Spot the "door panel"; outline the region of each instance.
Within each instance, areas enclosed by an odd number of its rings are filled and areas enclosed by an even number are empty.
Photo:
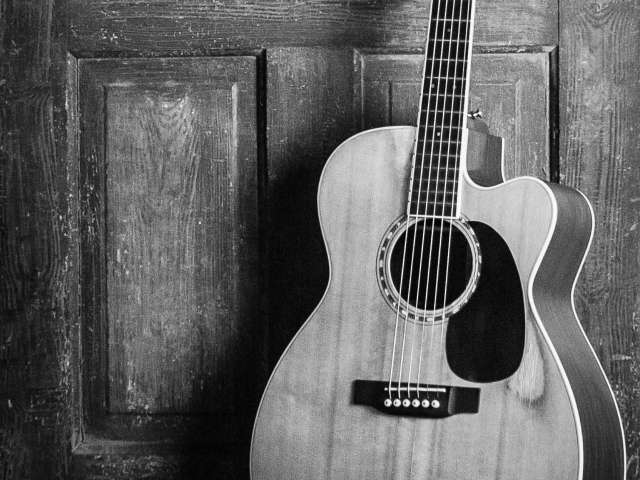
[[[259,297],[260,285],[259,189],[257,72],[255,56],[187,59],[85,60],[79,61],[79,145],[81,253],[81,382],[85,440],[78,452],[152,450],[156,444],[230,444],[247,435],[250,424],[246,411],[254,404],[265,375],[265,364],[259,336],[265,334],[260,319]],[[136,442],[112,444],[113,440]]]
[[[531,52],[509,53],[477,52],[472,57],[469,110],[480,109],[491,133],[504,138],[505,154],[505,173],[508,178],[523,175],[531,175],[549,179],[552,165],[557,160],[555,138],[557,116],[550,100],[555,96],[556,80],[552,74],[555,63],[555,49],[537,49]],[[389,125],[415,125],[417,121],[417,109],[424,56],[417,54],[378,53],[374,51],[356,52],[355,99],[362,129]]]

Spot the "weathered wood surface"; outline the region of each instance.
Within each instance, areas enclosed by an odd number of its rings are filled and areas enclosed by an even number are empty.
[[[145,54],[149,52],[174,52],[178,55],[191,54],[195,51],[205,53],[211,49],[325,45],[342,46],[362,46],[423,45],[426,30],[429,2],[422,0],[411,0],[390,2],[313,0],[302,2],[291,0],[200,2],[172,2],[154,1],[148,2],[104,0],[100,1],[70,0],[71,14],[69,27],[71,48],[77,52],[103,53],[124,51]],[[552,0],[484,0],[477,3],[476,41],[483,44],[514,45],[552,45],[557,43],[557,2]]]
[[[260,257],[258,207],[262,202],[258,161],[256,56],[197,59],[80,60],[78,94],[69,104],[78,104],[79,151],[75,161],[82,182],[78,218],[81,229],[82,354],[75,360],[83,366],[78,382],[83,385],[79,408],[84,410],[84,430],[92,436],[77,450],[93,454],[102,440],[119,439],[124,453],[141,450],[134,440],[195,445],[241,441],[251,427],[246,412],[255,404],[266,374],[262,340],[265,331],[260,311]]]
[[[596,217],[596,231],[593,245],[577,289],[577,308],[587,332],[611,379],[621,407],[626,431],[629,463],[628,480],[640,478],[640,364],[638,336],[640,312],[640,266],[638,262],[640,239],[640,211],[637,203],[640,198],[640,137],[637,132],[638,112],[640,108],[640,4],[629,1],[592,3],[572,0],[560,3],[560,76],[561,80],[560,101],[561,125],[560,176],[562,182],[579,188],[593,201]]]
[[[269,181],[271,270],[272,335],[267,340],[273,360],[323,292],[326,267],[315,214],[315,192],[322,165],[334,146],[361,127],[354,124],[351,54],[326,49],[326,45],[340,46],[410,48],[422,46],[426,13],[418,0],[402,2],[157,2],[64,0],[59,2],[4,0],[0,1],[0,246],[0,298],[0,478],[63,478],[68,462],[67,439],[79,434],[79,409],[69,412],[70,397],[81,399],[77,383],[70,381],[79,359],[70,355],[77,347],[77,226],[71,213],[77,210],[76,164],[65,161],[65,150],[75,148],[78,121],[72,110],[65,112],[65,67],[69,74],[66,86],[74,90],[74,62],[64,63],[66,49],[89,56],[206,56],[234,49],[269,47]],[[637,186],[640,180],[634,161],[639,152],[634,127],[638,105],[638,7],[629,1],[590,3],[560,2],[562,103],[562,171],[565,181],[583,188],[595,202],[600,233],[581,285],[581,319],[588,321],[589,333],[622,399],[631,450],[630,478],[640,478],[638,463],[639,427],[635,326],[638,269],[637,260]],[[478,1],[477,42],[486,45],[553,45],[558,43],[558,1]],[[318,46],[314,49],[278,49],[281,45]],[[65,115],[71,135],[66,143]],[[282,293],[287,304],[272,299]]]
[[[65,160],[64,95],[60,70],[52,67],[63,62],[64,42],[57,35],[59,28],[52,15],[59,7],[51,1],[23,2],[4,0],[0,4],[0,410],[0,476],[2,480],[30,478],[62,478],[68,464],[69,419],[68,414],[68,331],[75,319],[76,295],[71,287],[74,267],[73,255],[67,249],[74,235],[73,225],[66,213],[68,204],[74,201],[67,196],[67,173]]]

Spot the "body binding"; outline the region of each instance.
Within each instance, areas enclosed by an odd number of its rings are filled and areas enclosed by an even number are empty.
[[[253,480],[379,480],[457,480],[464,478],[483,480],[623,480],[625,455],[619,415],[610,387],[576,317],[571,295],[591,239],[593,220],[590,205],[579,192],[526,177],[482,187],[465,174],[462,178],[459,212],[470,221],[485,223],[494,229],[508,245],[517,265],[525,303],[525,347],[517,372],[503,380],[479,384],[460,379],[448,368],[444,340],[447,324],[422,326],[409,322],[405,328],[426,338],[425,366],[421,371],[422,382],[481,388],[479,413],[440,419],[419,419],[384,415],[370,408],[352,404],[352,382],[357,379],[384,380],[389,376],[395,314],[382,297],[376,279],[376,253],[387,227],[405,213],[414,127],[389,127],[360,133],[338,147],[325,166],[318,193],[318,209],[330,265],[330,279],[322,300],[287,348],[270,379],[259,408],[252,439],[250,472]],[[483,157],[470,150],[468,158]],[[489,161],[502,162],[496,155]]]

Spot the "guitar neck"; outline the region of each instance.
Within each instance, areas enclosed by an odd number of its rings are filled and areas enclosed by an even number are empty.
[[[433,0],[432,4],[427,45],[425,50],[424,75],[421,96],[408,209],[409,216],[417,217],[457,217],[458,192],[462,147],[462,132],[466,125],[469,76],[473,36],[474,0]]]

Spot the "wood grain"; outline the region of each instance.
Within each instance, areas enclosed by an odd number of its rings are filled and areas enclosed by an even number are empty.
[[[284,354],[265,393],[254,432],[251,469],[253,480],[280,478],[433,478],[541,479],[578,477],[578,434],[568,390],[542,329],[568,322],[578,325],[572,314],[558,318],[547,315],[538,320],[528,305],[525,355],[515,376],[509,379],[481,386],[481,408],[479,414],[452,417],[444,421],[418,421],[382,415],[370,409],[351,405],[351,384],[356,379],[380,380],[388,378],[394,334],[393,313],[380,294],[375,278],[375,255],[386,228],[404,211],[403,193],[408,176],[413,127],[382,129],[357,136],[340,146],[326,166],[319,192],[320,216],[331,266],[331,278],[325,297]],[[464,183],[462,211],[468,218],[492,225],[511,247],[526,292],[538,258],[553,227],[552,194],[532,179],[521,179],[487,190]],[[442,385],[474,385],[454,376],[443,359],[443,345],[431,337],[441,338],[441,327],[423,327],[427,358],[419,380],[423,383]],[[588,239],[589,221],[583,229],[578,225],[581,217],[575,216],[577,226],[561,240],[564,245],[581,232]],[[587,355],[592,355],[588,348],[566,342],[556,345],[566,350],[579,349]],[[603,438],[598,446],[606,451],[617,452]],[[575,269],[561,272],[570,286]],[[417,362],[418,353],[407,345],[405,353]],[[599,370],[581,370],[580,376],[601,375]],[[410,339],[422,328],[408,325]],[[574,250],[580,260],[586,239]],[[592,425],[598,425],[598,419],[588,418]],[[619,458],[612,453],[610,457],[615,464]],[[611,412],[612,402],[602,411]],[[561,297],[570,306],[569,296]],[[585,478],[600,478],[595,473]]]
[[[196,2],[150,2],[99,0],[86,1],[70,0],[72,16],[70,22],[72,49],[77,52],[175,52],[179,54],[196,51],[202,53],[215,49],[296,46],[384,46],[395,45],[424,46],[429,3],[422,0],[411,0],[399,2],[372,2],[364,0],[341,2],[318,0],[303,2],[290,1]],[[485,0],[478,3],[476,27],[476,39],[479,43],[505,45],[552,45],[557,43],[557,3],[550,0],[505,0],[491,1]]]
[[[560,105],[562,133],[560,174],[562,182],[580,188],[593,203],[596,216],[596,232],[593,246],[578,286],[577,307],[588,334],[612,381],[623,413],[629,452],[629,479],[640,479],[640,409],[640,394],[637,383],[640,361],[638,354],[638,327],[640,279],[638,260],[639,231],[637,227],[640,220],[637,204],[640,193],[640,170],[637,165],[640,149],[636,127],[640,98],[640,76],[639,51],[640,11],[636,2],[608,2],[588,3],[569,1],[560,4],[560,74],[561,78]]]
[[[238,222],[229,186],[239,183],[234,141],[237,137],[233,120],[234,102],[231,90],[193,91],[175,90],[154,93],[115,87],[107,89],[107,194],[109,198],[107,229],[109,340],[109,410],[114,413],[206,412],[217,407],[208,398],[226,393],[229,399],[238,397],[231,372],[235,369],[229,359],[216,355],[216,344],[232,351],[247,340],[228,313],[238,309],[231,272],[239,260],[233,256],[235,240],[226,232],[235,232]],[[245,169],[246,174],[258,178],[255,170]],[[223,408],[233,412],[235,406],[231,403]]]
[[[100,436],[126,440],[175,440],[190,435],[193,442],[237,439],[245,424],[243,411],[257,393],[264,367],[260,342],[259,304],[249,301],[259,295],[258,195],[256,57],[228,57],[195,62],[179,60],[100,60],[80,62],[79,109],[81,124],[79,159],[82,182],[80,221],[82,226],[83,368],[85,427],[99,442]],[[196,414],[215,414],[215,418],[189,419]]]
[[[63,74],[51,66],[63,60],[64,40],[51,16],[63,10],[60,4],[49,1],[32,3],[3,0],[0,4],[0,189],[0,476],[3,480],[62,477],[68,463],[68,376],[66,368],[69,342],[68,328],[75,320],[75,297],[71,280],[74,267],[68,248],[73,234],[67,211],[65,148]]]

